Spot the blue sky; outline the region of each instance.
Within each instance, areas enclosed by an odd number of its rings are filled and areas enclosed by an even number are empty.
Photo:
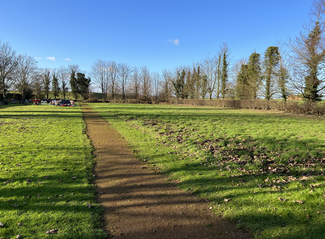
[[[3,42],[7,42],[19,53],[23,53],[37,58],[39,67],[56,68],[70,64],[78,64],[83,71],[89,72],[93,63],[98,59],[109,60],[126,63],[132,66],[146,66],[153,71],[158,71],[184,65],[190,65],[208,54],[212,55],[216,54],[223,42],[228,44],[233,61],[248,56],[255,50],[259,53],[263,53],[268,46],[274,45],[279,41],[287,41],[290,36],[296,36],[302,28],[302,23],[308,21],[312,0],[204,0],[198,1],[186,0],[126,0],[104,1],[94,0],[90,1],[60,0],[1,0],[0,37]]]

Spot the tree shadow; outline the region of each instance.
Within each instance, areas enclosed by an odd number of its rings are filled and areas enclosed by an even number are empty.
[[[323,166],[325,162],[323,149],[325,145],[324,140],[311,138],[302,138],[297,137],[281,138],[267,134],[261,135],[238,131],[230,135],[207,134],[199,136],[199,140],[191,140],[185,139],[180,143],[173,141],[168,145],[178,145],[178,149],[168,149],[180,153],[180,155],[168,155],[166,150],[161,150],[157,154],[155,150],[139,151],[138,156],[146,159],[153,165],[161,165],[162,171],[173,178],[182,178],[178,185],[182,190],[187,190],[203,197],[207,198],[220,208],[219,212],[259,235],[272,236],[276,238],[323,238],[325,233],[321,230],[324,220],[321,216],[322,211],[316,213],[324,202],[322,195],[324,187],[324,177]],[[170,129],[176,131],[167,137],[175,139],[181,134],[186,135],[183,124],[191,121],[191,127],[200,127],[204,120],[208,122],[219,122],[219,118],[223,118],[224,122],[244,125],[248,123],[261,128],[266,124],[273,124],[277,119],[282,128],[290,127],[293,121],[298,122],[302,120],[300,116],[274,115],[259,112],[250,114],[243,112],[234,115],[234,110],[230,110],[227,114],[224,109],[187,107],[179,109],[178,108],[143,106],[138,107],[119,105],[95,107],[107,121],[132,121],[139,126],[138,131],[142,130],[147,138],[151,134],[151,140],[144,142],[133,142],[133,148],[137,149],[146,144],[146,149],[158,147],[170,148],[162,143],[156,145],[157,141],[161,142],[166,139],[153,130],[160,125],[168,125]],[[204,153],[202,159],[194,160],[187,156],[189,145]],[[163,162],[170,160],[175,163],[164,168]],[[311,118],[304,118],[302,124],[308,122],[313,123],[315,119]],[[242,137],[235,139],[239,142],[231,141],[236,135]],[[154,121],[153,124],[146,124],[145,121]],[[231,198],[230,202],[224,202],[225,198]],[[239,155],[238,159],[234,160],[235,155]],[[303,200],[302,204],[294,201]],[[197,110],[199,115],[191,112]],[[265,201],[263,204],[255,200]],[[213,146],[212,152],[208,146]],[[237,212],[233,209],[227,208],[238,208]],[[299,135],[295,132],[291,136]],[[181,125],[182,131],[178,131]],[[175,176],[175,174],[186,176]],[[282,202],[280,198],[286,199]],[[262,142],[263,147],[259,148]]]

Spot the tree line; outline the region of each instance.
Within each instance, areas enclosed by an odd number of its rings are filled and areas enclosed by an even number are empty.
[[[233,61],[228,45],[224,42],[215,56],[206,55],[200,60],[190,66],[179,66],[171,70],[165,69],[160,72],[150,71],[146,66],[134,67],[125,63],[118,63],[114,61],[101,59],[94,62],[89,73],[89,77],[82,73],[77,65],[71,65],[54,69],[39,69],[35,59],[26,55],[19,55],[6,43],[0,42],[0,88],[1,96],[5,99],[7,92],[16,90],[25,98],[29,98],[32,94],[39,98],[43,96],[49,98],[50,93],[54,98],[62,96],[64,99],[69,91],[75,99],[79,97],[86,99],[90,97],[92,92],[99,91],[102,96],[103,100],[130,99],[165,101],[169,101],[171,97],[179,99],[264,99],[268,100],[282,98],[285,102],[289,95],[295,95],[312,102],[321,100],[325,89],[324,73],[325,55],[324,21],[325,5],[325,0],[314,0],[312,8],[312,15],[310,23],[306,24],[298,36],[291,38],[285,43],[269,46],[263,53],[252,52],[249,57]]]
[[[314,0],[312,8],[312,17],[310,22],[304,25],[304,29],[294,38],[290,38],[288,42],[270,46],[262,53],[252,52],[248,58],[240,59],[234,62],[231,57],[228,45],[223,43],[216,55],[204,57],[199,61],[190,66],[179,66],[172,70],[164,70],[160,72],[150,72],[147,67],[132,67],[124,63],[117,63],[113,61],[97,60],[92,66],[91,74],[97,87],[102,92],[104,100],[111,99],[141,98],[146,99],[151,98],[157,100],[167,101],[172,97],[179,99],[245,99],[283,99],[285,102],[290,95],[299,97],[307,101],[313,102],[322,100],[325,88],[324,72],[325,54],[324,22],[325,6],[325,0]]]
[[[86,100],[89,96],[91,79],[81,72],[78,65],[70,65],[67,67],[61,67],[57,69],[41,68],[37,67],[37,61],[32,57],[25,54],[17,54],[8,43],[5,43],[0,40],[0,100],[6,101],[6,95],[11,92],[19,92],[23,99],[31,99],[32,97],[41,98],[50,98],[50,96],[56,98],[61,97],[66,98],[68,91],[73,95],[74,99],[78,99],[78,96]]]

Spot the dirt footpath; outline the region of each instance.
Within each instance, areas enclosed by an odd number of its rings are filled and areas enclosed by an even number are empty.
[[[127,142],[119,135],[117,131],[111,128],[109,123],[102,118],[84,103],[82,107],[84,115],[84,119],[87,125],[87,134],[91,139],[97,155],[97,163],[93,171],[98,177],[95,182],[98,187],[98,201],[105,209],[104,218],[106,226],[105,229],[110,233],[109,238],[148,239],[156,239],[195,238],[199,239],[210,238],[252,238],[249,234],[237,229],[236,225],[217,217],[209,208],[208,202],[195,196],[180,190],[172,184],[166,181],[167,177],[161,174],[158,174],[151,170],[143,163],[135,158],[134,154],[127,148]]]

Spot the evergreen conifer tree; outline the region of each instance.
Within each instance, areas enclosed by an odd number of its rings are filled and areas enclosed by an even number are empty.
[[[78,91],[79,93],[77,82],[76,75],[76,71],[73,69],[71,69],[70,78],[70,83],[71,91],[73,95],[75,100],[78,100]]]
[[[89,98],[89,88],[91,80],[90,78],[86,78],[84,73],[77,73],[77,84],[78,93],[82,96],[84,100]]]
[[[307,70],[308,74],[305,78],[305,87],[303,95],[307,101],[320,101],[322,96],[318,92],[320,91],[319,86],[321,82],[318,77],[319,71],[319,65],[324,63],[325,55],[325,49],[319,49],[320,47],[322,36],[322,29],[319,21],[317,21],[313,30],[309,34],[306,40],[307,51],[307,55],[309,59],[307,62]]]
[[[49,99],[50,87],[50,82],[51,84],[50,77],[50,71],[46,69],[44,73],[44,77],[43,81],[44,87],[44,92],[46,96],[47,99]]]
[[[274,86],[275,81],[274,77],[276,76],[278,63],[279,65],[280,57],[279,48],[275,46],[271,46],[266,49],[264,60],[265,72],[265,98],[269,101],[274,93],[271,88],[273,84]]]
[[[175,93],[178,100],[180,98],[183,99],[187,98],[186,87],[185,78],[186,74],[184,69],[183,68],[182,72],[177,71],[177,76],[176,81],[172,81],[175,91]]]
[[[223,56],[223,60],[222,58],[223,64],[222,64],[221,81],[221,94],[223,99],[225,98],[226,94],[226,90],[228,78],[228,71],[229,71],[228,67],[229,63],[227,57],[228,59],[228,55],[226,51],[224,51]]]
[[[278,84],[280,89],[281,95],[285,102],[287,99],[287,90],[286,85],[289,78],[289,73],[287,69],[280,60],[280,65],[278,75]]]
[[[55,100],[58,95],[59,97],[60,90],[59,81],[58,83],[58,79],[55,74],[54,72],[52,82],[52,92],[54,96]]]
[[[201,79],[202,83],[200,84],[202,85],[201,88],[201,94],[202,100],[204,100],[206,96],[207,92],[208,94],[207,84],[208,86],[207,77],[206,75],[203,75]]]
[[[241,99],[248,99],[250,94],[248,93],[250,92],[249,89],[250,87],[249,82],[248,65],[246,64],[241,64],[240,70],[237,76],[236,93],[236,98]]]
[[[255,52],[250,55],[249,60],[247,66],[248,82],[248,83],[250,87],[249,91],[250,95],[249,98],[254,99],[258,98],[257,97],[257,92],[260,84],[262,80],[262,75],[260,58],[260,54]]]

